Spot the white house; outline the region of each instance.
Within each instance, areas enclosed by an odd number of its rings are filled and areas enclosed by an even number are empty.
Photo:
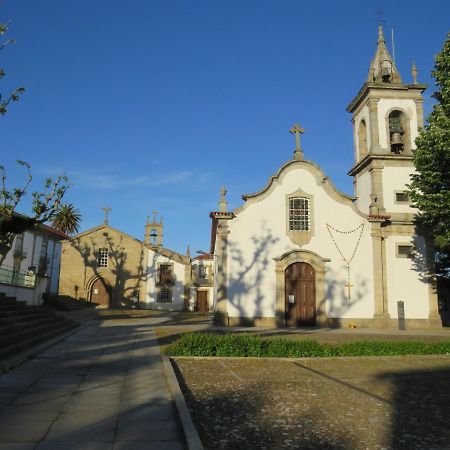
[[[383,33],[380,26],[376,54],[371,64],[367,81],[346,109],[353,115],[355,146],[355,162],[348,174],[354,177],[355,198],[339,192],[316,164],[305,159],[300,144],[301,127],[296,125],[290,131],[297,136],[294,157],[283,165],[260,191],[243,196],[244,205],[228,213],[224,189],[218,211],[211,214],[213,228],[211,250],[217,259],[214,299],[218,321],[231,325],[241,324],[295,326],[330,326],[423,327],[440,325],[433,275],[433,251],[425,233],[417,228],[414,221],[415,212],[405,191],[410,176],[413,171],[412,155],[419,126],[423,126],[422,93],[427,86],[417,83],[414,66],[412,83],[404,84],[386,48]]]
[[[16,236],[11,249],[6,256],[0,268],[0,292],[4,292],[7,296],[12,296],[31,305],[42,305],[42,293],[58,293],[59,274],[61,258],[61,241],[68,238],[67,234],[46,225],[42,225]]]

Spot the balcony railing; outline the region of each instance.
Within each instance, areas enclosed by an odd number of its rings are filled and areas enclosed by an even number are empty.
[[[12,285],[22,287],[34,288],[36,279],[35,273],[26,273],[9,269],[4,267],[0,267],[0,283]]]

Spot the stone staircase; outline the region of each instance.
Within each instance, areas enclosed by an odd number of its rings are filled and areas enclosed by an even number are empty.
[[[19,353],[25,351],[74,328],[79,325],[73,321],[65,318],[56,314],[52,309],[32,306],[26,304],[4,294],[0,292],[0,360],[6,358],[13,357]]]

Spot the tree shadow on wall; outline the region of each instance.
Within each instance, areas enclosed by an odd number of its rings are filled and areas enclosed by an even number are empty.
[[[405,256],[411,261],[412,268],[418,275],[420,281],[431,286],[431,292],[437,295],[438,299],[438,309],[442,322],[443,326],[450,326],[450,281],[448,278],[436,275],[436,254],[433,249],[433,244],[431,239],[426,239],[427,253],[418,240],[414,238],[412,251],[409,256]],[[428,235],[419,224],[417,224],[418,233],[423,236]]]
[[[253,252],[251,258],[246,258],[243,250],[231,241],[228,242],[228,258],[232,260],[233,265],[240,268],[234,277],[228,279],[228,300],[231,305],[239,311],[238,315],[242,318],[248,315],[249,309],[253,311],[253,317],[258,318],[264,315],[262,305],[264,297],[267,293],[262,292],[261,285],[268,271],[274,271],[274,262],[269,256],[271,253],[271,248],[281,239],[272,235],[271,231],[263,224],[260,236],[253,236],[249,239],[252,244]],[[251,306],[245,303],[245,298],[251,294],[252,302]],[[243,325],[254,325],[254,319],[249,318]],[[275,292],[275,285],[272,290]]]
[[[332,317],[339,318],[345,316],[346,312],[356,304],[364,299],[369,294],[369,286],[368,279],[361,274],[357,274],[355,279],[351,280],[350,295],[346,280],[342,278],[342,274],[346,274],[347,266],[343,263],[340,271],[333,271],[328,265],[326,272],[326,280],[327,286],[325,298],[320,301],[319,307],[321,311],[326,312],[328,316],[333,316],[328,319],[330,326],[340,326],[340,319],[333,319]],[[326,304],[328,300],[329,306],[328,311],[326,311]]]
[[[264,317],[263,302],[267,296],[273,295],[273,301],[278,306],[276,295],[277,287],[275,281],[270,287],[270,292],[263,292],[262,286],[267,273],[275,277],[275,263],[272,258],[272,249],[281,239],[273,235],[271,230],[263,224],[260,236],[253,235],[250,239],[253,250],[251,258],[246,257],[246,253],[232,241],[228,241],[228,258],[232,260],[232,265],[240,268],[233,278],[229,277],[227,294],[229,304],[238,311],[238,315],[242,318],[252,312],[252,317],[241,321],[241,325],[255,326],[255,318]],[[318,300],[318,315],[326,313],[327,300],[329,303],[328,314],[338,317],[343,317],[348,310],[366,297],[369,291],[369,282],[367,278],[359,274],[353,282],[349,299],[345,279],[339,281],[342,273],[346,273],[346,265],[338,272],[333,271],[328,264],[326,270],[326,288],[324,298]],[[285,311],[276,309],[275,316],[284,320]],[[250,293],[252,304],[245,303]],[[333,324],[331,320],[331,325],[339,326],[338,318]]]
[[[146,279],[145,267],[144,266],[145,246],[141,245],[138,263],[134,270],[130,266],[128,262],[127,248],[124,245],[122,234],[116,242],[107,232],[104,232],[101,247],[91,238],[89,244],[79,238],[73,239],[70,243],[72,247],[77,251],[82,259],[84,266],[84,273],[83,286],[87,301],[91,299],[89,290],[91,287],[88,283],[96,279],[98,279],[105,289],[111,292],[111,307],[135,308],[139,306],[139,298],[137,298],[141,290],[141,283],[145,283]],[[108,263],[107,274],[99,267],[98,262],[99,248],[106,248],[108,251]],[[74,292],[77,293],[77,286],[74,286]]]

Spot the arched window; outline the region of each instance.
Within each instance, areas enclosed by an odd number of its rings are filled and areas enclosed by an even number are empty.
[[[367,129],[366,124],[364,120],[362,120],[359,125],[358,132],[358,139],[359,155],[360,159],[367,155],[368,151],[367,134]]]
[[[157,242],[158,234],[156,229],[152,229],[150,233],[150,244],[155,245],[157,245]]]
[[[409,122],[406,115],[402,111],[394,110],[390,112],[388,119],[389,137],[390,152],[394,154],[399,154],[410,151],[409,126]]]

